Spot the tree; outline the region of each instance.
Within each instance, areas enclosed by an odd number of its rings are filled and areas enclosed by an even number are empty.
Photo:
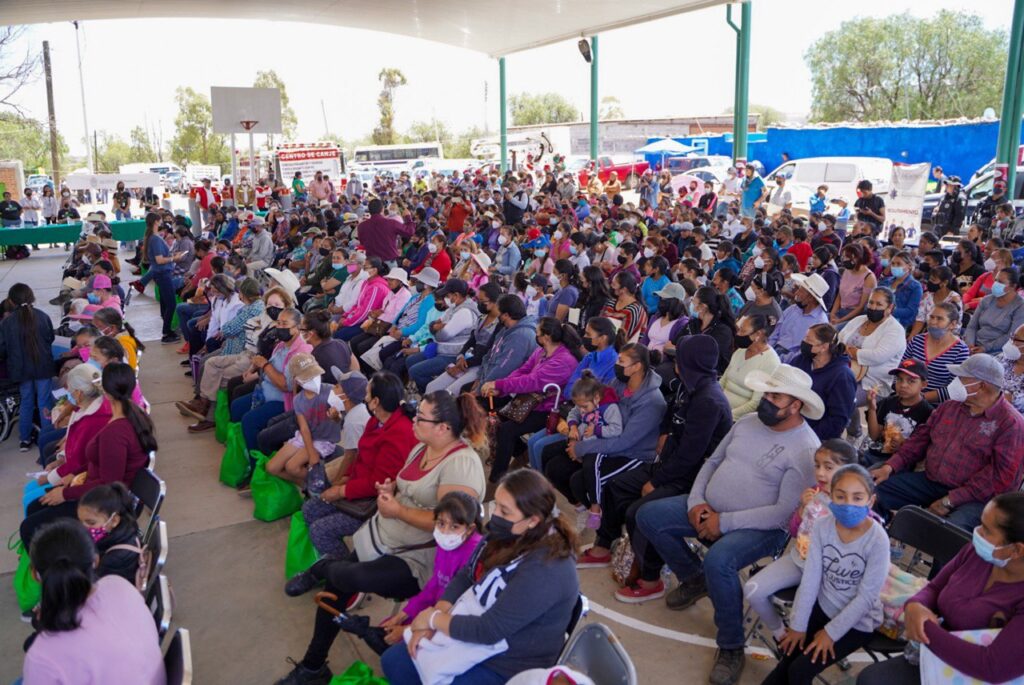
[[[600,100],[599,117],[600,120],[615,119],[621,119],[625,118],[625,113],[618,98],[614,96],[605,96]]]
[[[445,123],[433,117],[430,121],[416,121],[410,127],[408,132],[405,137],[406,141],[410,143],[421,142],[431,142],[436,140],[442,144],[446,150],[452,142],[453,136]]]
[[[520,93],[512,95],[509,99],[509,105],[513,125],[517,126],[550,123],[561,123],[577,121],[581,120],[581,114],[565,97],[557,93],[548,92],[539,94]]]
[[[285,140],[290,140],[294,138],[297,125],[297,117],[294,111],[290,106],[290,101],[284,83],[274,70],[258,71],[252,87],[263,88],[277,88],[280,92],[281,104],[282,134]]]
[[[142,126],[135,126],[130,133],[130,147],[132,162],[136,162],[157,161],[158,155],[153,144],[152,144],[148,133]]]
[[[820,121],[866,121],[912,119],[937,119],[980,116],[986,107],[999,107],[1008,50],[1008,36],[1004,30],[987,30],[978,15],[943,10],[931,19],[918,19],[905,13],[884,18],[861,18],[843,23],[839,29],[824,34],[804,55],[812,75],[813,103],[810,119]]]
[[[12,112],[2,112],[0,116],[0,158],[21,160],[26,171],[41,168],[52,171],[51,167],[49,132],[48,125],[33,119],[22,117]],[[58,152],[62,159],[68,154],[68,148],[62,136],[58,135]]]
[[[95,164],[97,173],[117,173],[121,165],[139,161],[153,161],[149,159],[135,159],[133,153],[133,146],[119,136],[101,130],[96,132],[96,153]]]
[[[778,124],[784,120],[784,115],[778,110],[768,105],[752,104],[748,104],[748,114],[759,114],[758,127],[763,130],[770,126]],[[728,107],[723,112],[730,114],[734,112],[734,107]]]
[[[475,126],[462,132],[454,138],[450,144],[446,144],[445,151],[446,156],[456,159],[473,157],[471,150],[471,145],[473,140],[483,138],[487,135],[481,128]]]
[[[24,56],[15,52],[15,45],[24,35],[28,27],[24,26],[5,26],[0,28],[0,105],[12,109],[18,114],[24,116],[22,108],[13,102],[14,96],[26,85],[32,82],[38,77],[41,60],[39,52],[33,52],[30,48],[25,50]]]
[[[216,164],[230,163],[230,152],[223,136],[212,132],[212,108],[208,98],[189,87],[178,87],[175,96],[178,112],[175,118],[176,132],[170,144],[172,158],[177,164],[185,165],[189,163]]]
[[[382,82],[382,89],[378,99],[378,106],[380,113],[380,123],[373,131],[372,138],[375,145],[387,145],[396,143],[396,133],[394,127],[394,120],[393,97],[395,89],[406,84],[407,80],[403,73],[397,68],[383,68],[377,77]]]

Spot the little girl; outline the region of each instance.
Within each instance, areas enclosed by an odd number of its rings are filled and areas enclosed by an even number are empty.
[[[409,600],[403,610],[383,621],[380,627],[369,627],[369,616],[347,615],[339,621],[342,629],[364,639],[377,654],[381,654],[390,646],[401,641],[404,629],[421,611],[432,608],[441,598],[448,584],[467,562],[482,539],[481,507],[477,500],[464,492],[452,491],[441,498],[434,510],[435,527],[433,533],[437,548],[431,577],[420,592]]]
[[[605,438],[616,437],[622,433],[623,423],[617,396],[613,389],[599,382],[590,370],[585,370],[572,389],[572,400],[575,406],[568,414],[569,440],[576,441],[592,437]],[[586,522],[586,528],[599,529],[602,515],[601,502],[602,481],[606,478],[600,471],[601,454],[589,454],[583,457],[583,474],[587,501],[577,506],[577,513],[582,513],[589,503],[589,512]]]
[[[810,544],[810,534],[815,521],[829,513],[830,493],[830,484],[834,473],[843,466],[857,462],[857,452],[847,441],[838,438],[825,441],[814,454],[816,485],[804,491],[801,502],[791,518],[789,532],[795,543],[785,554],[750,578],[746,584],[744,594],[751,608],[759,615],[762,625],[771,632],[776,641],[781,641],[785,633],[785,627],[771,600],[772,596],[780,590],[797,586],[801,579]]]
[[[300,353],[294,355],[287,363],[287,375],[298,387],[294,395],[294,408],[298,429],[293,437],[283,445],[267,463],[266,472],[304,487],[308,466],[332,455],[341,437],[341,424],[328,417],[329,401],[333,386],[322,384],[323,370],[310,353]]]
[[[822,517],[814,524],[802,580],[796,594],[789,627],[779,646],[784,655],[774,671],[763,681],[763,685],[779,684],[812,685],[817,675],[832,664],[866,645],[882,622],[883,615],[880,593],[888,574],[890,559],[889,539],[884,527],[869,515],[875,500],[875,486],[872,476],[860,464],[849,464],[836,471],[831,480],[831,516]]]
[[[77,509],[78,519],[88,530],[96,546],[98,557],[97,576],[118,575],[135,585],[142,551],[139,528],[133,513],[133,496],[122,483],[116,482],[110,485],[102,485],[88,491],[79,502]]]

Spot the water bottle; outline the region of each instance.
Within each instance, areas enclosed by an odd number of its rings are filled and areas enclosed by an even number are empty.
[[[673,575],[671,570],[666,563],[665,565],[663,565],[660,573],[663,584],[666,590],[670,587],[671,580]]]
[[[919,665],[920,659],[920,643],[916,641],[908,641],[903,653],[908,663],[914,665]]]
[[[890,555],[891,561],[894,565],[898,565],[902,558],[905,552],[905,546],[902,542],[893,540],[890,546]]]

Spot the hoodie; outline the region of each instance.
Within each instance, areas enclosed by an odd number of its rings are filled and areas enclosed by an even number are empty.
[[[480,378],[482,382],[494,381],[506,377],[523,365],[537,347],[536,332],[537,319],[532,316],[525,316],[508,329],[504,328],[496,332],[490,349],[484,358],[480,371]]]
[[[617,456],[626,456],[643,462],[653,462],[657,455],[656,448],[660,432],[659,427],[666,409],[666,402],[660,390],[662,379],[660,375],[653,371],[649,371],[639,389],[631,395],[626,396],[626,384],[616,379],[612,380],[609,385],[621,399],[619,403],[623,427],[621,435],[605,438],[589,438],[578,442],[575,449],[577,456],[581,458],[588,454],[605,454]]]
[[[548,356],[543,348],[537,347],[524,364],[506,377],[495,381],[495,387],[502,395],[541,392],[547,384],[557,384],[562,390],[577,365],[577,360],[565,345],[560,345]],[[534,412],[548,412],[555,406],[555,397],[548,394],[534,410]]]
[[[857,382],[851,370],[849,357],[845,354],[834,356],[830,362],[820,369],[813,369],[811,358],[801,353],[796,355],[789,364],[805,372],[811,377],[813,390],[824,401],[825,413],[821,419],[815,420],[804,418],[821,441],[840,437],[847,426],[854,411]]]

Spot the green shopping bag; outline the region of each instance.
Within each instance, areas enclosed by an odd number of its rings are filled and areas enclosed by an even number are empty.
[[[287,581],[297,574],[308,569],[318,559],[318,555],[311,541],[308,528],[301,510],[294,513],[291,518],[288,542],[286,550],[285,569],[285,577]]]
[[[364,662],[357,660],[343,673],[334,676],[328,685],[388,685],[388,680],[382,677],[375,676],[371,668]]]
[[[249,473],[251,467],[242,433],[240,422],[229,422],[226,433],[226,444],[220,467],[220,481],[231,487],[237,487]]]
[[[41,584],[33,577],[30,558],[27,551],[19,541],[17,546],[19,557],[18,567],[14,575],[13,584],[19,607],[22,612],[31,610],[39,603],[41,595]]]
[[[222,444],[226,444],[228,427],[230,420],[230,409],[227,389],[218,389],[216,400],[214,415],[216,440]]]
[[[254,518],[265,521],[272,521],[289,516],[301,509],[303,499],[296,485],[266,473],[266,465],[271,457],[255,451],[251,454],[256,461],[250,485],[254,508]]]

